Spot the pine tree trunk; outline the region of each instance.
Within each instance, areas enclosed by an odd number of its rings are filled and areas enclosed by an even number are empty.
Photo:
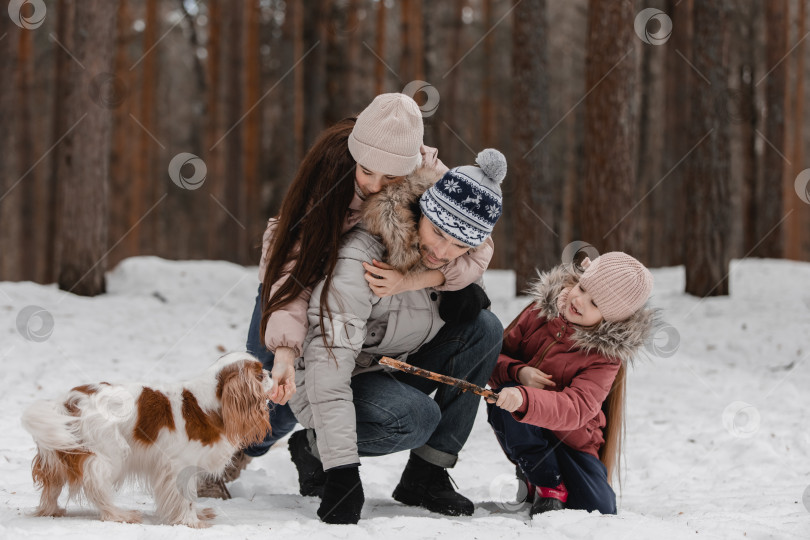
[[[757,49],[758,26],[761,15],[761,8],[758,0],[750,0],[747,16],[743,54],[745,59],[740,79],[744,94],[750,98],[749,108],[743,116],[740,132],[743,146],[742,159],[742,175],[741,179],[742,191],[741,204],[743,247],[744,253],[752,253],[756,242],[756,219],[757,204],[756,195],[759,173],[759,159],[757,152],[759,117],[756,107],[756,82],[764,73],[760,73],[756,55]]]
[[[105,292],[105,280],[107,240],[107,188],[112,112],[92,101],[88,88],[90,80],[97,74],[112,72],[117,5],[105,0],[84,0],[75,3],[69,50],[84,67],[71,60],[67,80],[61,82],[67,86],[63,104],[69,131],[57,148],[56,169],[62,191],[59,233],[60,239],[59,275],[58,280],[60,288],[81,295],[92,296]],[[64,135],[56,133],[57,138]]]
[[[134,131],[130,128],[135,124],[129,115],[137,112],[132,99],[125,99],[121,105],[114,108],[113,129],[110,168],[110,191],[115,194],[109,201],[109,230],[110,238],[119,239],[125,236],[130,227],[128,212],[133,205],[134,191],[132,171],[135,157],[132,151],[135,142]],[[130,58],[128,51],[131,45],[131,39],[128,34],[131,30],[132,20],[128,0],[121,0],[118,5],[117,28],[117,37],[115,49],[115,73],[121,80],[128,95],[123,97],[132,97],[133,88],[137,80],[129,68],[137,58]],[[110,265],[114,265],[124,258],[138,254],[138,250],[130,251],[133,246],[127,242],[128,234],[127,238],[111,251],[108,258]]]
[[[252,247],[259,242],[264,229],[261,217],[260,178],[260,159],[262,136],[262,107],[256,106],[245,118],[244,178],[245,206],[246,215],[243,224],[248,228],[243,233],[245,237],[242,264],[255,264],[259,261],[253,257]],[[246,111],[256,105],[261,97],[262,82],[261,77],[260,37],[260,9],[258,0],[252,0],[250,4],[250,9],[245,22],[247,26],[245,43],[246,75],[244,91],[244,101]]]
[[[248,243],[245,225],[246,215],[244,146],[245,142],[245,120],[243,116],[247,109],[244,103],[245,73],[245,53],[244,38],[246,15],[244,1],[228,5],[229,36],[227,50],[227,64],[223,66],[228,88],[225,104],[226,113],[222,133],[224,138],[220,144],[224,146],[225,167],[223,176],[215,180],[223,185],[224,199],[221,199],[221,207],[216,210],[223,216],[222,221],[224,225],[220,232],[219,258],[243,264],[248,263]]]
[[[153,202],[147,200],[151,177],[153,151],[151,146],[155,144],[150,134],[155,132],[154,121],[157,54],[154,50],[159,35],[158,0],[146,0],[146,13],[142,49],[145,55],[136,69],[140,68],[141,72],[140,97],[136,116],[141,125],[138,129],[137,136],[136,156],[134,160],[131,190],[132,198],[127,218],[128,229],[140,221]],[[148,222],[133,228],[124,241],[129,256],[142,253],[150,247],[149,240]]]
[[[667,208],[665,215],[652,215],[651,217],[660,223],[661,237],[651,238],[651,242],[658,242],[656,249],[661,250],[660,260],[663,265],[670,266],[684,264],[684,232],[686,211],[686,164],[683,160],[695,142],[689,142],[690,103],[688,93],[684,89],[685,82],[694,75],[682,56],[689,58],[691,54],[693,0],[669,0],[665,11],[671,16],[673,27],[679,30],[673,33],[666,45],[664,120],[665,145],[663,151],[662,173],[668,175],[653,195],[659,195],[658,201]]]
[[[808,233],[810,222],[810,208],[797,197],[793,187],[795,177],[807,166],[804,160],[803,131],[805,118],[804,105],[804,83],[806,55],[806,45],[803,41],[796,49],[796,75],[794,95],[795,108],[793,118],[793,142],[792,161],[794,165],[789,180],[789,188],[787,194],[790,201],[790,209],[794,210],[788,219],[786,239],[786,257],[796,260],[801,260],[803,256],[807,257],[810,253],[803,253],[801,242],[803,232]],[[807,0],[798,0],[799,5],[798,22],[798,35],[800,39],[806,34]]]
[[[223,150],[220,139],[224,133],[221,129],[220,118],[222,114],[221,91],[222,71],[221,73],[223,30],[223,0],[210,0],[208,5],[209,13],[209,33],[207,47],[207,84],[206,127],[207,139],[205,144],[206,152],[204,159],[209,177],[205,182],[210,185],[217,183],[211,179],[219,179],[223,178],[222,156]],[[207,228],[205,257],[210,258],[215,258],[217,249],[219,229],[221,222],[221,210],[210,197],[218,195],[209,191],[209,200],[207,204],[209,215],[216,215],[220,219],[210,219],[206,222]]]
[[[765,79],[765,91],[766,113],[764,131],[766,146],[762,160],[763,166],[761,180],[757,185],[755,196],[757,203],[755,218],[754,256],[778,258],[784,254],[781,222],[783,218],[782,186],[785,167],[785,103],[787,72],[788,62],[784,61],[787,51],[787,0],[769,0],[766,4],[765,12],[766,30],[766,69],[770,70]]]
[[[521,119],[513,127],[513,156],[509,163],[510,172],[505,182],[515,183],[510,189],[511,199],[506,201],[511,207],[516,230],[522,233],[514,235],[515,248],[516,294],[525,291],[530,280],[535,277],[535,267],[547,268],[556,260],[555,231],[549,229],[557,222],[554,213],[554,195],[557,191],[550,180],[548,169],[548,148],[542,144],[537,145],[548,129],[548,84],[546,66],[547,35],[546,22],[546,1],[538,0],[534,2],[522,2],[516,5],[514,13],[512,64],[513,80],[512,106],[515,118]]]
[[[15,151],[0,152],[0,280],[21,280],[21,255],[19,247],[20,203],[21,192],[18,185],[26,179],[20,179],[24,171]],[[18,67],[17,55],[20,33],[30,31],[19,29],[4,11],[0,16],[0,36],[5,36],[0,42],[0,79],[8,86],[8,81],[13,81]],[[15,148],[17,139],[16,126],[17,106],[14,92],[7,89],[0,94],[0,148],[8,149]]]
[[[33,56],[32,45],[33,35],[31,31],[24,31],[19,33],[18,62],[16,77],[17,139],[16,150],[17,158],[28,172],[22,182],[17,186],[17,191],[20,196],[20,234],[18,238],[21,259],[20,274],[22,279],[35,280],[37,272],[41,247],[36,242],[36,231],[44,216],[38,215],[40,207],[36,200],[36,189],[41,169],[35,167],[30,169],[38,159],[34,152],[33,129],[33,117],[31,106],[33,87]]]
[[[619,250],[633,253],[638,246],[639,224],[643,214],[634,207],[639,199],[636,188],[635,151],[636,122],[634,117],[632,98],[636,90],[636,74],[633,51],[637,40],[633,27],[635,13],[631,2],[616,2],[612,0],[591,0],[589,14],[586,65],[586,90],[591,92],[585,101],[585,148],[586,172],[583,199],[582,240],[594,245],[600,252]]]
[[[387,10],[385,6],[385,2],[375,2],[377,11],[376,29],[375,52],[379,55],[384,58],[385,54],[386,32],[387,28],[386,21]],[[375,96],[384,92],[386,74],[387,70],[383,62],[377,61],[375,64]]]
[[[686,224],[686,292],[701,297],[728,294],[730,215],[730,177],[728,116],[717,112],[714,95],[701,77],[694,75],[689,80],[691,107],[690,141],[698,145],[688,159],[687,186],[688,199],[687,210],[689,215]],[[726,88],[727,5],[725,0],[702,0],[694,4],[694,24],[692,62],[695,70],[707,78],[712,88]]]

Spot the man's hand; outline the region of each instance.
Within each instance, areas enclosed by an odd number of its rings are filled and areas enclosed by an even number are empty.
[[[556,386],[556,384],[551,380],[550,375],[546,374],[538,369],[530,366],[526,366],[519,369],[517,374],[518,382],[524,386],[542,389],[548,386]]]
[[[271,401],[280,405],[285,405],[296,391],[295,378],[295,372],[293,364],[295,357],[293,349],[288,347],[278,347],[275,353],[274,364],[270,374],[274,384],[270,399]]]
[[[521,407],[523,403],[523,394],[518,388],[512,387],[507,387],[500,390],[498,399],[495,405],[511,413],[515,411]],[[488,403],[493,403],[492,399],[487,399]]]
[[[381,298],[412,290],[415,290],[412,280],[386,263],[374,259],[371,264],[363,262],[363,266],[366,271],[364,277],[369,284],[372,291],[376,296]]]

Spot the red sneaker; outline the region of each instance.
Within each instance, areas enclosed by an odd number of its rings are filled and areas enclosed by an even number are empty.
[[[557,487],[551,488],[538,486],[536,489],[536,494],[534,502],[530,510],[530,517],[545,512],[564,509],[567,501],[568,493],[564,484],[560,483]]]

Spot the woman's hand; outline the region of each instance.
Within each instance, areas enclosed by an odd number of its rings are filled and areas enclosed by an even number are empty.
[[[364,277],[375,295],[381,298],[397,294],[415,289],[411,278],[406,276],[386,263],[374,259],[371,264],[363,261],[363,266],[366,271]]]
[[[295,374],[293,363],[295,359],[295,354],[293,349],[288,347],[278,347],[275,352],[274,364],[270,374],[274,384],[272,392],[269,399],[273,402],[282,405],[286,404],[296,391]]]
[[[551,380],[550,375],[544,373],[538,369],[528,366],[519,369],[517,375],[519,383],[524,386],[542,389],[548,386],[556,386],[556,384]]]
[[[521,407],[523,403],[523,394],[518,388],[512,387],[507,387],[500,390],[498,399],[495,403],[495,405],[511,413],[515,411]],[[487,399],[488,403],[493,403],[492,399]]]

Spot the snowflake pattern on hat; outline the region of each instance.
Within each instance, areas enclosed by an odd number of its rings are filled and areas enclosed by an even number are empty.
[[[487,178],[478,166],[466,166],[451,169],[433,186],[424,193],[420,200],[420,206],[424,215],[435,225],[450,236],[470,246],[478,246],[490,235],[496,222],[502,211],[502,198],[498,184]]]

